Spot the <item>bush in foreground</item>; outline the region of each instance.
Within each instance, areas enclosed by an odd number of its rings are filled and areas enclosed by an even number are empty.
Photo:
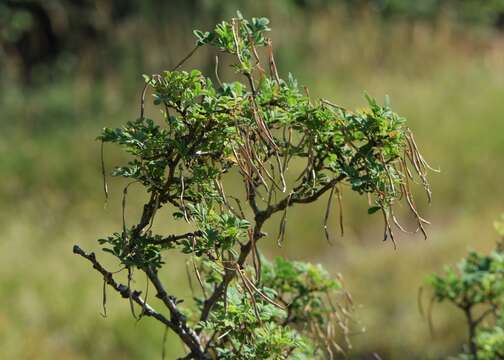
[[[270,39],[266,38],[269,22],[266,18],[244,19],[239,13],[236,18],[218,24],[212,32],[195,31],[197,46],[175,69],[146,77],[139,118],[117,129],[105,129],[99,139],[104,143],[115,143],[132,156],[130,162],[114,169],[113,175],[132,180],[124,189],[123,212],[129,186],[140,185],[149,194],[138,223],[129,227],[124,219],[121,230],[99,241],[105,251],[116,257],[128,274],[128,284],[121,284],[98,261],[94,253],[87,253],[76,245],[74,252],[88,259],[104,278],[104,282],[128,299],[135,317],[153,317],[179,336],[187,349],[186,359],[300,359],[331,358],[349,348],[344,335],[348,333],[352,303],[340,280],[334,279],[320,266],[278,258],[270,263],[261,255],[258,243],[269,237],[262,228],[276,214],[280,215],[278,243],[283,243],[289,207],[315,202],[327,193],[328,199],[325,221],[329,218],[332,201],[338,202],[341,212],[341,193],[345,184],[358,194],[367,194],[370,214],[380,212],[384,220],[384,239],[395,243],[393,227],[404,230],[394,215],[394,203],[403,200],[410,209],[422,234],[427,222],[417,212],[410,188],[414,180],[422,184],[430,200],[430,191],[426,176],[428,165],[419,152],[411,131],[405,125],[405,120],[391,110],[388,101],[382,106],[368,96],[369,109],[353,112],[325,99],[313,99],[306,88],[301,89],[293,75],[283,80],[277,71]],[[170,265],[164,260],[171,252],[179,252],[187,255],[200,289],[194,292],[194,305],[189,313],[182,300],[166,291],[159,270]],[[232,66],[245,81],[221,82],[216,63],[215,82],[197,70],[185,71],[178,70],[188,58],[204,45],[234,59]],[[171,208],[174,222],[187,222],[194,230],[181,234],[157,234],[152,231],[153,221],[158,220],[158,210],[164,207]],[[169,316],[149,305],[147,295],[130,287],[136,270],[146,274]],[[144,100],[149,89],[163,114],[159,123],[144,116]],[[244,190],[232,193],[226,190],[230,177],[240,175]]]

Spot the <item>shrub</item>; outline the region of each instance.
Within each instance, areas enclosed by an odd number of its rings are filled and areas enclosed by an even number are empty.
[[[503,243],[499,242],[495,250],[488,255],[481,254],[474,251],[469,252],[468,256],[458,263],[456,268],[446,266],[444,275],[433,275],[428,279],[433,291],[433,301],[439,302],[448,301],[461,310],[464,314],[467,322],[468,332],[468,346],[464,353],[459,355],[456,359],[473,360],[492,360],[504,358],[504,315],[502,311],[504,303],[504,262]],[[495,227],[504,240],[504,215],[502,222],[496,222]]]
[[[428,165],[420,154],[411,132],[405,125],[405,119],[394,113],[387,102],[382,106],[368,96],[369,109],[353,112],[324,99],[313,99],[306,88],[302,90],[292,75],[282,80],[276,68],[271,41],[267,36],[269,21],[265,18],[244,19],[239,13],[236,18],[220,23],[211,32],[195,31],[197,46],[175,69],[146,77],[139,118],[118,129],[104,129],[99,141],[118,145],[131,156],[131,162],[115,168],[112,175],[132,180],[123,190],[126,197],[128,186],[141,185],[149,196],[137,225],[127,226],[124,220],[122,230],[99,241],[105,251],[116,257],[128,273],[128,284],[121,284],[98,261],[94,253],[87,253],[76,245],[74,252],[88,259],[104,277],[104,282],[130,301],[132,310],[140,306],[141,315],[154,318],[178,335],[189,351],[183,359],[300,359],[331,358],[349,346],[341,339],[348,331],[352,302],[340,279],[334,279],[320,266],[278,258],[271,263],[261,255],[257,242],[268,236],[262,228],[276,213],[281,214],[278,242],[282,243],[285,231],[288,207],[314,202],[328,193],[326,223],[332,201],[341,201],[342,185],[349,185],[354,192],[368,195],[370,213],[381,213],[385,222],[384,239],[395,243],[393,226],[401,227],[393,212],[393,205],[402,198],[409,207],[422,233],[427,222],[418,213],[409,187],[417,177],[431,198],[426,176]],[[159,270],[170,265],[163,259],[171,252],[181,252],[189,257],[201,289],[194,293],[193,315],[188,317],[180,299],[166,291]],[[187,71],[178,69],[202,45],[234,58],[233,69],[247,81],[221,82],[216,68],[215,82],[197,70]],[[161,207],[171,208],[174,222],[187,222],[194,230],[183,234],[154,234],[152,225]],[[168,317],[148,304],[148,298],[130,287],[134,269],[145,273],[168,312]],[[160,123],[144,116],[144,99],[149,88],[163,115]],[[244,190],[231,193],[226,190],[230,174],[240,175]]]

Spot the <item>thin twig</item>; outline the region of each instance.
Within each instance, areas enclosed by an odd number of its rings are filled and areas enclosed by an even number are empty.
[[[171,71],[175,71],[176,70],[186,62],[189,58],[193,56],[196,51],[198,50],[199,46],[200,45],[196,45],[188,54],[188,55],[185,56],[177,65],[173,67]]]

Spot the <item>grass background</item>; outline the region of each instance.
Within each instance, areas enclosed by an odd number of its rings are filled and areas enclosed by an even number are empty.
[[[417,309],[417,291],[429,274],[462,257],[468,249],[489,250],[496,239],[491,223],[504,209],[502,154],[504,150],[504,40],[501,34],[482,28],[465,28],[442,17],[434,23],[399,21],[383,22],[366,10],[351,17],[337,7],[306,13],[252,2],[241,4],[245,16],[267,14],[271,20],[281,76],[293,72],[314,96],[323,96],[350,108],[365,106],[364,91],[380,99],[389,94],[394,109],[407,118],[426,157],[442,174],[430,176],[435,198],[432,205],[420,204],[425,216],[432,221],[427,242],[419,236],[401,236],[396,252],[389,242],[381,242],[382,226],[379,216],[366,216],[366,199],[344,192],[345,236],[340,239],[335,210],[329,224],[335,245],[329,246],[325,240],[322,223],[325,201],[290,211],[284,247],[276,247],[274,239],[265,239],[262,246],[266,254],[323,263],[333,274],[342,273],[359,308],[356,315],[365,332],[353,334],[351,359],[366,359],[375,351],[384,359],[439,359],[460,351],[465,335],[462,317],[447,306],[436,306],[433,314],[435,331],[432,335]],[[76,243],[89,250],[98,250],[96,239],[119,229],[121,181],[110,180],[111,197],[105,209],[102,191],[99,143],[94,140],[103,126],[113,126],[137,117],[143,73],[154,73],[173,66],[192,47],[191,29],[207,28],[214,19],[202,14],[193,17],[184,14],[177,21],[151,22],[141,17],[109,32],[115,46],[87,51],[80,59],[70,58],[41,71],[36,85],[26,87],[17,82],[16,64],[4,62],[0,90],[0,359],[140,359],[161,357],[163,327],[145,318],[137,324],[131,317],[128,304],[110,291],[108,295],[108,318],[101,317],[102,281],[89,265],[71,254],[71,246]],[[165,275],[169,290],[188,297],[183,259],[168,257]],[[213,54],[202,52],[185,65],[213,72]],[[133,189],[128,201],[128,219],[135,220],[145,194]],[[181,343],[169,334],[166,346],[166,359],[173,359],[183,351]],[[174,231],[168,212],[156,220],[159,230]],[[123,158],[118,151],[106,148],[106,161],[109,168]],[[232,15],[233,5],[213,17],[224,18]],[[106,254],[99,255],[112,269],[119,267]],[[221,78],[233,78],[231,72],[222,67]],[[144,278],[136,278],[137,288],[143,288]],[[156,116],[156,109],[149,108],[150,115]],[[172,7],[171,19],[178,9]]]

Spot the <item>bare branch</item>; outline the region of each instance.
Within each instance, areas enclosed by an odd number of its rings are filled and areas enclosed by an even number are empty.
[[[74,245],[73,249],[73,253],[79,255],[88,260],[93,264],[93,268],[103,275],[105,283],[107,284],[117,291],[123,298],[132,300],[144,308],[143,314],[154,318],[161,322],[173,330],[175,325],[163,315],[155,310],[142,299],[140,291],[131,291],[128,286],[115,281],[113,277],[113,273],[107,270],[98,262],[94,253],[87,253],[77,245]]]
[[[195,331],[189,328],[186,322],[186,318],[177,307],[177,299],[166,292],[156,272],[149,268],[144,270],[157,291],[156,296],[164,303],[171,313],[171,321],[174,326],[172,329],[182,340],[189,348],[195,359],[208,359],[208,356],[205,355],[199,338]]]

